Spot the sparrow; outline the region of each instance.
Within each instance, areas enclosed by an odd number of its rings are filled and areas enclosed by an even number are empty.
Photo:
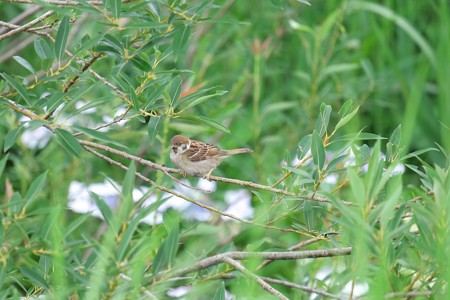
[[[254,151],[248,148],[243,148],[227,150],[223,150],[216,146],[198,141],[189,139],[190,138],[180,135],[174,135],[171,140],[171,145],[170,158],[176,166],[183,170],[184,174],[182,175],[201,176],[206,179],[208,179],[214,169],[226,158],[232,155],[243,153],[249,153]]]

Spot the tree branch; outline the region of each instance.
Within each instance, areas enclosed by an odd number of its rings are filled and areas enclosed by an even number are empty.
[[[48,11],[39,17],[29,22],[6,33],[2,35],[0,35],[0,41],[4,39],[19,33],[25,31],[30,28],[34,25],[44,20],[49,17],[55,13],[54,11]]]
[[[267,291],[280,299],[284,300],[288,300],[288,298],[282,294],[282,293],[271,286],[258,276],[247,269],[241,264],[235,260],[232,259],[228,257],[224,257],[224,262],[230,265],[239,271],[253,279],[259,284]]]
[[[352,252],[352,247],[346,247],[342,248],[337,248],[318,250],[299,251],[279,252],[240,252],[234,251],[220,254],[206,258],[190,266],[174,271],[169,271],[161,272],[156,275],[156,278],[169,278],[182,276],[188,273],[201,270],[217,264],[223,263],[226,257],[235,260],[245,260],[254,258],[268,260],[293,260],[311,258],[319,258],[350,255]]]

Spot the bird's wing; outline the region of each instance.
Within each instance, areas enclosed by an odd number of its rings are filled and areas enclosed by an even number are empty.
[[[202,161],[208,158],[216,156],[220,153],[221,149],[216,146],[210,144],[206,144],[198,141],[192,141],[191,139],[191,143],[190,147],[187,152],[187,155],[190,160],[194,162],[198,161]]]

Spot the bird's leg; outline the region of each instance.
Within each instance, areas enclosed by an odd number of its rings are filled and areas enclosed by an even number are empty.
[[[211,181],[210,178],[211,174],[214,169],[212,169],[204,176],[203,177],[203,178],[209,181]]]

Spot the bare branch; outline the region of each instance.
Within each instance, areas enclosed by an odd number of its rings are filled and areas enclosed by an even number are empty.
[[[182,276],[188,273],[201,270],[224,262],[224,258],[227,257],[236,260],[244,260],[254,258],[270,260],[293,260],[311,258],[319,258],[350,255],[352,251],[352,247],[346,247],[344,248],[337,248],[318,250],[299,251],[279,252],[240,252],[234,251],[220,254],[206,258],[190,266],[171,272],[161,272],[156,275],[157,278],[162,277],[169,277],[169,278]]]
[[[279,299],[288,300],[288,298],[282,294],[282,293],[271,286],[258,276],[247,269],[241,264],[235,260],[232,259],[228,257],[224,257],[224,262],[225,262],[233,267],[237,270],[243,273],[253,279],[259,284],[267,291],[273,295],[279,298]]]
[[[33,20],[22,26],[16,28],[2,35],[0,35],[0,41],[4,39],[12,36],[21,32],[25,31],[30,28],[34,25],[44,20],[49,17],[55,13],[54,11],[48,11],[39,17]]]
[[[313,288],[305,286],[282,280],[266,277],[261,277],[264,281],[281,285],[293,288],[302,290],[308,292],[313,293],[327,297],[333,299],[343,300],[345,299],[335,295],[334,295],[325,291],[323,291]]]
[[[10,20],[7,24],[17,24],[21,23],[21,22],[37,12],[42,9],[40,6],[36,5],[33,5],[18,15],[14,18]],[[0,35],[3,34],[9,30],[5,28],[0,28]],[[20,26],[15,25],[18,27]]]

